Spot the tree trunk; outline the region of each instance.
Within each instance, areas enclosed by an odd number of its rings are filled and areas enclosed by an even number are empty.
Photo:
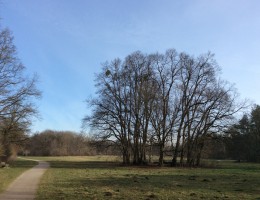
[[[180,141],[181,137],[180,130],[178,132],[176,144],[174,151],[172,162],[172,166],[175,166],[173,167],[177,166],[177,160],[179,149]]]
[[[164,143],[161,143],[159,147],[159,166],[163,166],[164,152]]]

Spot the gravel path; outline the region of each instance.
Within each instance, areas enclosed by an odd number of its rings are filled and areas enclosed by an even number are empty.
[[[35,199],[35,197],[39,182],[41,177],[47,169],[49,167],[49,163],[42,161],[38,161],[39,163],[38,165],[26,171],[22,174],[13,182],[11,184],[7,189],[6,191],[1,194],[0,195],[0,200],[30,200]]]

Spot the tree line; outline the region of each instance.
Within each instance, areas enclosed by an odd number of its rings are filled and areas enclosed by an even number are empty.
[[[85,135],[69,131],[60,131],[46,130],[40,133],[36,133],[27,140],[26,144],[22,150],[23,154],[27,155],[36,156],[81,156],[92,155],[96,154],[94,146],[93,147],[91,138],[85,136]]]
[[[103,140],[115,141],[121,151],[124,164],[142,164],[147,163],[147,154],[149,147],[156,145],[159,150],[159,165],[163,165],[164,156],[166,149],[170,146],[173,166],[179,165],[196,166],[200,165],[201,155],[206,141],[216,133],[222,132],[228,128],[234,118],[233,115],[245,107],[245,103],[237,101],[238,95],[234,87],[226,81],[222,80],[219,75],[220,69],[214,58],[214,54],[209,53],[196,57],[183,53],[178,53],[175,49],[170,49],[163,54],[157,53],[148,55],[138,51],[127,56],[124,60],[116,59],[110,62],[105,62],[101,71],[96,78],[96,83],[97,93],[96,98],[90,99],[86,102],[92,107],[92,114],[83,118],[83,124],[91,127],[97,137]]]
[[[250,113],[244,115],[235,123],[231,125],[221,133],[212,133],[210,137],[205,138],[204,147],[201,153],[202,158],[207,159],[229,159],[236,160],[240,162],[260,162],[260,129],[257,129],[260,121],[260,106],[257,105],[253,107]],[[120,150],[118,141],[111,141],[100,140],[100,138],[95,138],[74,132],[68,131],[64,131],[45,130],[45,131],[36,133],[29,137],[23,145],[16,149],[21,155],[40,156],[78,156],[101,155],[107,155],[120,156]],[[148,162],[153,162],[153,156],[158,157],[160,150],[157,144],[153,143],[147,150]],[[165,155],[172,152],[171,145],[166,145],[165,150]]]
[[[255,105],[252,109],[250,113],[246,114],[244,114],[238,122],[231,126],[225,134],[224,136],[224,140],[226,145],[226,151],[228,152],[227,157],[233,159],[240,161],[260,162],[260,107],[259,105]]]

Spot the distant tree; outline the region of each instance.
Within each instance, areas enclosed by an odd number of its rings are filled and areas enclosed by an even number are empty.
[[[244,160],[252,162],[260,162],[260,106],[256,105],[252,109],[250,114],[245,114],[237,123],[230,127],[225,136],[226,150],[227,148],[228,155],[230,158],[238,160]]]
[[[226,146],[227,154],[227,158],[236,160],[240,161],[243,160],[247,160],[247,153],[248,155],[247,146],[247,136],[243,134],[240,133],[238,129],[234,126],[231,126],[226,132],[224,136],[224,141]]]
[[[81,134],[76,133],[68,131],[57,131],[47,130],[40,133],[37,133],[30,137],[29,141],[27,143],[26,149],[23,150],[29,153],[27,153],[27,154],[35,156],[76,156],[91,155],[95,154],[95,152],[92,147],[91,144],[91,139]]]
[[[260,106],[258,105],[257,105],[252,109],[251,116],[251,130],[249,135],[250,147],[250,156],[249,160],[252,161],[256,162],[256,161],[260,162]]]
[[[228,158],[227,151],[225,143],[225,136],[224,138],[223,133],[221,134],[217,133],[215,133],[210,136],[212,137],[208,137],[205,141],[204,147],[202,153],[202,158],[207,159],[226,159]]]

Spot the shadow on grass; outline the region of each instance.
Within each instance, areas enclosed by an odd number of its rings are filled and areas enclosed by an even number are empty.
[[[99,161],[87,161],[83,162],[83,161],[78,162],[70,161],[49,161],[51,168],[59,168],[64,169],[68,168],[75,169],[111,169],[113,168],[122,166],[122,164],[118,162]]]
[[[111,161],[48,161],[50,164],[52,168],[61,168],[87,169],[109,169],[117,167],[125,167],[136,168],[149,169],[153,168],[157,169],[161,169],[158,165],[154,164],[149,165],[145,165],[135,166],[131,165],[127,166],[122,164],[121,162]],[[253,171],[259,171],[260,173],[260,164],[258,163],[242,163],[230,162],[227,164],[220,164],[215,166],[217,167],[207,167],[197,168],[200,169],[206,169],[204,170],[213,169],[233,170],[248,171],[246,172]],[[181,168],[183,167],[172,168],[171,166],[165,165],[166,166],[162,168],[183,169],[190,169],[192,170],[194,168]],[[24,163],[24,161],[15,161],[19,164],[22,165],[31,164],[29,163]]]
[[[13,161],[10,163],[10,167],[15,168],[30,168],[35,166],[35,164],[36,166],[38,162],[34,161],[26,160],[18,160],[20,159]]]

